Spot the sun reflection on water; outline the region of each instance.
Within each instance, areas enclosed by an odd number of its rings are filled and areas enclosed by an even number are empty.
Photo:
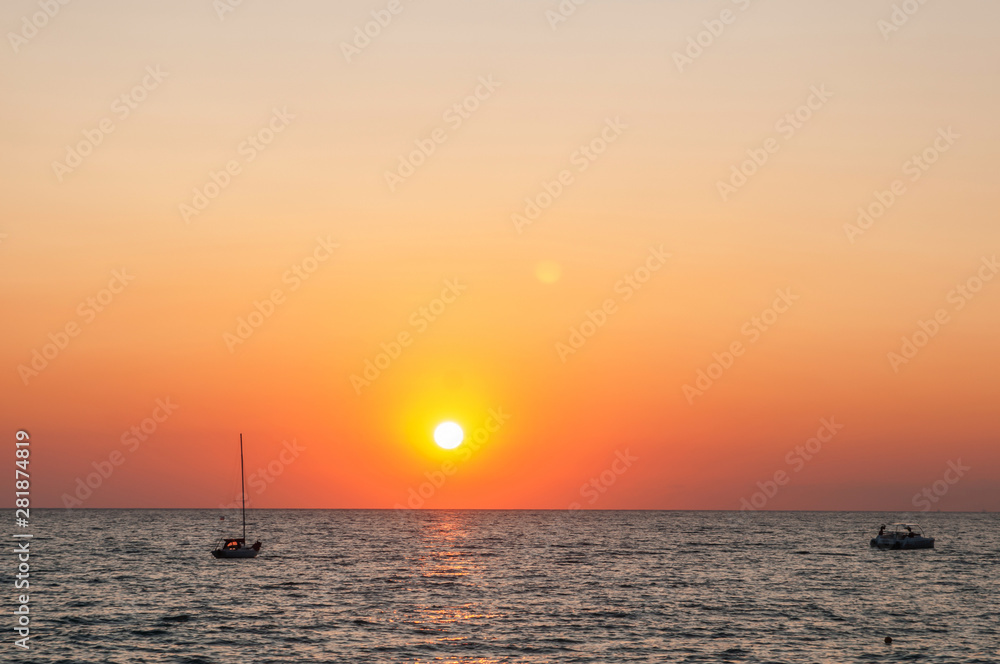
[[[410,647],[435,647],[445,654],[477,640],[484,629],[505,615],[491,608],[490,583],[485,579],[484,547],[476,541],[465,522],[470,516],[459,512],[421,512],[412,514],[413,533],[418,543],[404,559],[397,562],[385,581],[397,585],[401,600],[396,608],[384,614],[365,617],[370,622],[393,626]],[[485,657],[461,657],[449,656],[415,660],[419,661],[476,663],[489,664],[504,660]]]

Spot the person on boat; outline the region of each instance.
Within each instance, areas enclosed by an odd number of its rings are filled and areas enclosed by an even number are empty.
[[[886,525],[881,525],[879,530],[878,532],[878,536],[880,537],[884,534],[885,526]]]
[[[907,536],[908,538],[915,537],[915,535],[912,531],[911,527],[907,526],[906,528],[907,532]]]

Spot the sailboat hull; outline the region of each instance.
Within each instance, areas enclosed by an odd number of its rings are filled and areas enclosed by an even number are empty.
[[[259,551],[251,548],[243,548],[245,549],[227,550],[213,550],[212,555],[218,559],[224,559],[253,558],[258,555]]]

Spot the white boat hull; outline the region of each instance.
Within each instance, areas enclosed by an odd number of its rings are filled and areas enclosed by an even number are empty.
[[[890,534],[875,537],[870,540],[870,547],[888,550],[931,549],[934,548],[934,538],[930,538],[918,536],[898,538]]]

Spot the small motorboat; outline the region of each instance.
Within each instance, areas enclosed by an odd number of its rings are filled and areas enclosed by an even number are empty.
[[[917,524],[896,523],[889,526],[882,525],[877,535],[869,541],[871,547],[886,550],[922,549],[934,549],[934,538],[925,536],[921,528]]]
[[[257,541],[251,546],[246,546],[245,493],[245,479],[243,459],[243,453],[242,434],[240,434],[241,491],[242,503],[242,517],[243,537],[239,538],[231,537],[222,538],[216,548],[211,553],[217,559],[224,558],[228,559],[253,558],[257,556],[261,548],[261,541]]]

